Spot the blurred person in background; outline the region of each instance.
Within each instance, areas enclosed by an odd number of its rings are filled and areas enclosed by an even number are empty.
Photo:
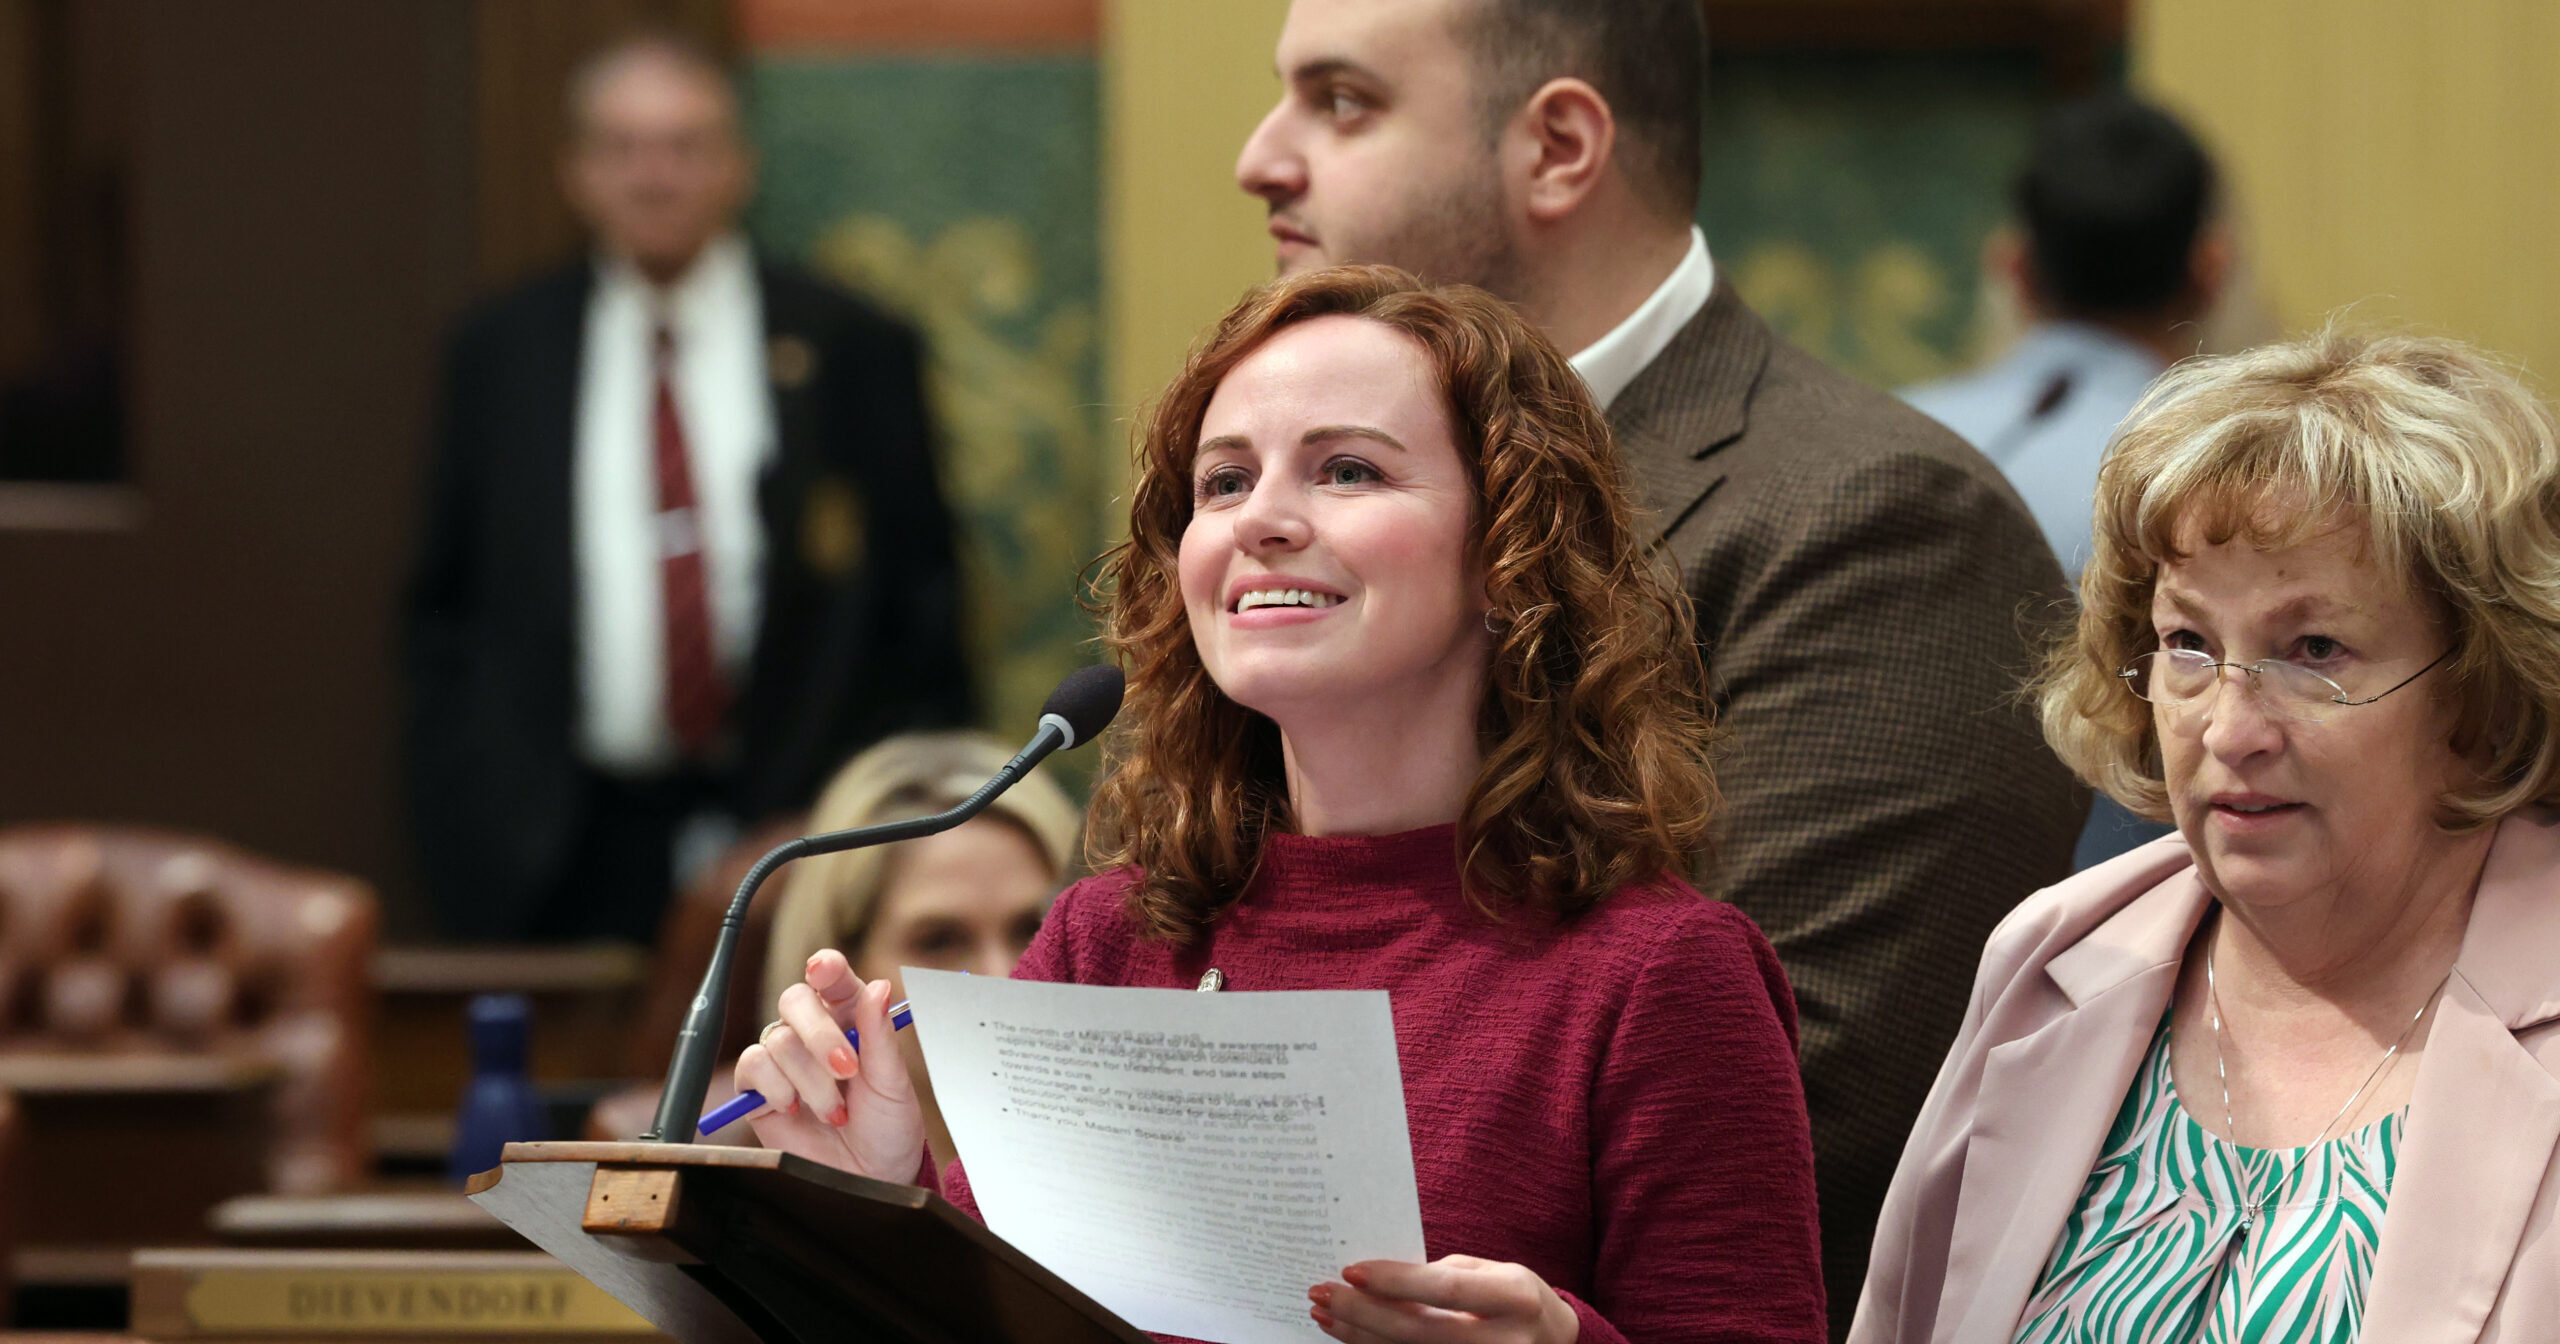
[[[803,978],[810,958],[823,949],[839,949],[862,980],[891,980],[893,1002],[905,998],[899,968],[911,966],[1005,978],[1031,943],[1052,898],[1076,864],[1083,812],[1047,773],[1035,770],[967,823],[936,836],[802,860],[792,866],[773,919],[761,999],[770,1003]],[[821,795],[808,825],[814,833],[928,816],[958,805],[1005,765],[1015,749],[978,733],[907,734],[884,741],[847,764]],[[927,1144],[938,1166],[957,1156],[933,1097],[915,1032],[896,1033],[927,1121]]]
[[[2003,470],[2025,500],[2068,576],[2075,580],[2091,549],[2091,515],[2099,458],[2117,424],[2166,365],[2198,349],[2198,322],[2218,302],[2230,264],[2230,241],[2217,222],[2217,172],[2195,136],[2171,114],[2118,90],[2060,105],[2043,118],[2013,192],[2017,223],[1986,246],[1986,264],[2018,293],[2033,326],[2011,350],[1977,372],[1903,390],[1904,399],[1965,437]]]
[[[1905,390],[1904,399],[1967,438],[2003,471],[2025,500],[2067,574],[2075,580],[2090,551],[2092,506],[2101,455],[2119,422],[2166,365],[2198,348],[2200,322],[2220,299],[2232,257],[2229,237],[2218,221],[2217,172],[2201,144],[2176,117],[2118,90],[2065,104],[2045,117],[2015,188],[2016,231],[2003,230],[1986,249],[1987,265],[2011,283],[2033,325],[2009,352],[1978,372]],[[2075,852],[2075,868],[2085,868],[2168,832],[2099,796]]]
[[[721,64],[678,39],[643,35],[589,57],[571,79],[563,185],[596,240],[592,256],[490,302],[463,320],[449,346],[422,546],[408,596],[406,662],[415,835],[435,912],[446,934],[473,939],[649,938],[673,887],[720,851],[743,824],[803,806],[830,769],[861,745],[902,728],[959,724],[971,716],[951,522],[935,476],[916,334],[847,293],[756,256],[735,225],[755,181],[734,86]]]
[[[1693,221],[1701,184],[1706,33],[1696,0],[1294,0],[1277,45],[1283,95],[1240,152],[1238,184],[1266,202],[1281,271],[1372,261],[1487,289],[1511,302],[1565,352],[1607,415],[1649,532],[1680,567],[1731,752],[1718,763],[1730,807],[1697,880],[1750,915],[1774,943],[1803,1009],[1803,1077],[1813,1128],[1834,1328],[1845,1324],[1883,1192],[1933,1070],[1964,1014],[1965,971],[1997,920],[2031,891],[2064,875],[2087,803],[2013,694],[2031,659],[2020,608],[2062,596],[2062,580],[2030,516],[1992,465],[1945,429],[1782,341],[1731,287]]]
[[[2509,372],[2451,340],[2330,334],[2173,368],[2125,423],[2098,477],[2095,532],[2074,638],[2056,647],[2040,691],[2047,736],[2084,779],[2179,832],[2037,894],[2004,923],[1982,956],[1970,1010],[1892,1184],[1852,1336],[1860,1344],[1936,1341],[2097,1344],[2560,1339],[2560,720],[2560,440],[2551,411]]]
[[[890,980],[893,1001],[905,997],[899,969],[910,966],[1007,977],[1037,932],[1051,899],[1076,865],[1083,812],[1047,773],[1036,769],[967,823],[939,835],[797,861],[784,870],[767,936],[761,1002],[771,1002],[802,977],[814,953],[838,948],[861,978]],[[802,829],[816,833],[894,822],[937,813],[962,802],[1010,759],[1014,749],[976,732],[905,733],[882,741],[848,762],[826,786]],[[597,1106],[588,1132],[618,1138],[644,1131],[654,1117],[661,1088],[654,1082],[616,1093]],[[955,1159],[914,1032],[897,1034],[924,1113],[928,1146],[939,1166]],[[709,1095],[723,1099],[735,1090],[725,1064],[713,1078]],[[755,1142],[742,1124],[712,1140],[734,1144]]]

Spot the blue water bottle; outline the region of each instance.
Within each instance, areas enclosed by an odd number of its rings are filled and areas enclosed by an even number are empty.
[[[455,1137],[448,1164],[448,1178],[458,1185],[471,1175],[499,1166],[505,1143],[546,1138],[543,1112],[528,1070],[530,1006],[524,995],[491,994],[472,997],[467,1008],[473,1072],[459,1104]]]

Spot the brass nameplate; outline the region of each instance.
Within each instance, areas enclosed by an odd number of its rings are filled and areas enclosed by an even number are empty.
[[[193,1274],[185,1294],[185,1311],[192,1326],[203,1333],[465,1335],[493,1334],[655,1334],[655,1327],[603,1291],[566,1268],[514,1272],[362,1272],[221,1270]]]

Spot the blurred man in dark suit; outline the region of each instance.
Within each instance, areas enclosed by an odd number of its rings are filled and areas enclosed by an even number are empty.
[[[934,475],[916,335],[843,291],[757,258],[733,225],[754,184],[734,87],[720,64],[678,41],[645,37],[593,56],[573,79],[565,188],[597,240],[592,257],[496,299],[464,319],[450,345],[420,561],[409,593],[406,649],[416,833],[432,898],[446,932],[466,938],[649,938],[674,882],[749,822],[803,805],[829,771],[865,742],[899,728],[966,722],[970,713],[951,522]]]
[[[1825,366],[1775,335],[1721,276],[1692,220],[1700,184],[1705,33],[1695,0],[1294,0],[1277,47],[1283,95],[1240,154],[1239,184],[1266,201],[1281,268],[1382,261],[1508,297],[1567,351],[1607,411],[1640,498],[1691,594],[1732,749],[1719,764],[1729,831],[1700,877],[1755,918],[1776,946],[1798,996],[1835,1333],[1848,1325],[1879,1205],[1912,1122],[1963,1016],[1976,959],[1991,928],[2025,894],[2064,875],[2087,800],[2049,751],[2014,689],[2028,659],[2021,610],[2060,598],[2060,573],[2020,499],[1977,452],[1925,417]]]

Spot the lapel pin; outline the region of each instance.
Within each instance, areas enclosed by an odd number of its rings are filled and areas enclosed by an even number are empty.
[[[766,354],[769,377],[776,386],[786,389],[797,389],[805,385],[816,372],[817,356],[811,343],[802,337],[787,334],[773,337],[768,343]]]

